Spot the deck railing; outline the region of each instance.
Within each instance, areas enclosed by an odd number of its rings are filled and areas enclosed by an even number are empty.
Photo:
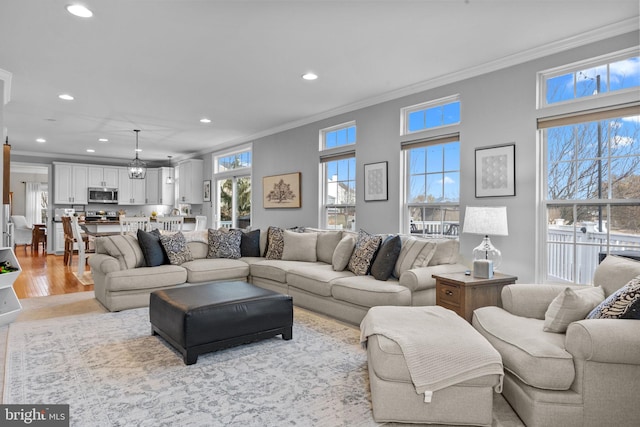
[[[592,284],[595,269],[599,263],[600,255],[607,252],[607,233],[595,231],[594,227],[583,227],[575,231],[575,245],[574,241],[574,230],[573,226],[553,225],[548,227],[547,240],[547,275],[549,281],[564,281],[585,284]],[[609,236],[609,247],[611,251],[640,251],[640,236],[613,232]]]

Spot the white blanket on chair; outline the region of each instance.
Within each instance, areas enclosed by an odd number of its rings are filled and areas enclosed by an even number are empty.
[[[379,306],[371,308],[361,323],[361,343],[365,346],[368,337],[372,335],[381,335],[396,342],[402,351],[417,394],[425,393],[425,402],[429,402],[433,392],[465,381],[487,375],[498,374],[501,380],[495,387],[496,392],[501,392],[503,373],[503,368],[500,354],[489,344],[487,340],[463,319],[454,312],[438,306],[418,307]]]

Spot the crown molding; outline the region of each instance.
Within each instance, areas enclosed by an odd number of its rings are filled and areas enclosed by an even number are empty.
[[[227,148],[281,132],[368,107],[463,80],[516,65],[617,36],[635,31],[640,28],[640,15],[625,20],[541,46],[527,50],[463,70],[417,83],[363,100],[278,126],[247,136],[238,138],[219,145],[220,149]],[[211,153],[211,149],[198,152],[198,156]]]
[[[0,80],[4,81],[4,97],[3,104],[5,105],[10,101],[11,85],[12,77],[12,73],[2,69],[0,69]]]

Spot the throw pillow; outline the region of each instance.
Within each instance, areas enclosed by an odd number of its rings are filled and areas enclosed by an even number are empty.
[[[145,263],[144,256],[138,241],[134,236],[127,234],[124,235],[120,235],[101,237],[97,239],[101,243],[96,245],[101,247],[101,252],[103,251],[109,255],[117,259],[122,270],[143,267]]]
[[[282,255],[284,247],[284,230],[278,227],[269,226],[267,233],[267,246],[265,254],[265,259],[271,259],[275,260],[282,259]]]
[[[192,261],[193,257],[182,232],[178,232],[170,236],[164,235],[160,236],[161,243],[165,250],[171,264],[176,265],[180,265],[185,262]]]
[[[381,236],[372,235],[363,230],[359,230],[358,236],[353,254],[352,254],[348,264],[348,269],[357,275],[366,275],[368,272],[372,261],[378,249],[382,239]]]
[[[402,247],[398,259],[393,272],[394,276],[398,278],[406,271],[413,268],[425,267],[429,265],[430,260],[435,252],[437,246],[435,241],[431,239],[409,237],[402,240]]]
[[[240,246],[241,256],[244,257],[260,257],[260,228],[252,231],[244,232],[242,234]]]
[[[224,258],[237,259],[241,257],[241,248],[240,250],[242,234],[240,230],[231,229],[226,231],[218,230],[214,230],[213,236],[217,241],[217,249],[216,258]]]
[[[452,264],[456,263],[458,259],[459,249],[459,241],[452,239],[439,239],[435,240],[436,244],[436,248],[434,253],[428,263],[428,266],[440,265],[445,264]]]
[[[624,286],[609,296],[604,301],[591,311],[587,317],[589,319],[615,319],[619,318],[628,319],[640,319],[640,275],[631,280]]]
[[[356,240],[354,236],[350,235],[345,235],[340,241],[336,247],[332,256],[332,266],[334,271],[343,271],[347,266],[353,252],[355,245]]]
[[[338,244],[342,238],[342,231],[318,231],[316,253],[317,251],[317,260],[328,264],[332,264],[333,255]],[[306,231],[310,232],[308,228]]]
[[[605,297],[604,291],[601,286],[595,287],[590,286],[583,289],[573,289],[568,287],[559,294],[550,304],[545,314],[545,319],[543,329],[546,332],[565,333],[570,323],[584,319],[591,310],[603,301]]]
[[[146,264],[146,266],[151,267],[162,265],[170,263],[167,255],[161,243],[159,230],[155,229],[149,232],[139,229],[137,232],[137,236],[140,247],[143,253]]]
[[[293,231],[285,230],[284,233],[284,245],[282,253],[282,260],[297,261],[316,262],[317,260],[316,249],[318,234],[306,232],[302,233]]]
[[[400,236],[396,235],[387,237],[382,243],[375,258],[371,267],[371,273],[376,280],[387,281],[392,274],[400,253],[402,246]]]

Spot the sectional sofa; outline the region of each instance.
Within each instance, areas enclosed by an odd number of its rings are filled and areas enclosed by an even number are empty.
[[[370,307],[380,305],[435,305],[435,281],[432,274],[466,270],[459,255],[459,241],[451,239],[429,239],[408,235],[399,235],[398,253],[393,254],[380,250],[368,266],[356,265],[360,237],[356,232],[309,229],[300,232],[285,230],[274,239],[271,228],[252,232],[254,241],[259,232],[259,248],[244,251],[246,233],[242,234],[243,252],[238,259],[212,257],[209,234],[218,231],[208,230],[182,233],[193,259],[181,263],[146,266],[145,255],[135,235],[110,236],[96,239],[96,253],[89,258],[96,299],[111,311],[147,306],[151,291],[179,286],[191,286],[207,282],[245,280],[258,286],[291,295],[295,304],[353,324],[359,324]],[[386,267],[392,274],[385,280],[379,280],[369,273],[369,269],[390,260],[394,263]],[[381,243],[388,235],[376,236]]]

